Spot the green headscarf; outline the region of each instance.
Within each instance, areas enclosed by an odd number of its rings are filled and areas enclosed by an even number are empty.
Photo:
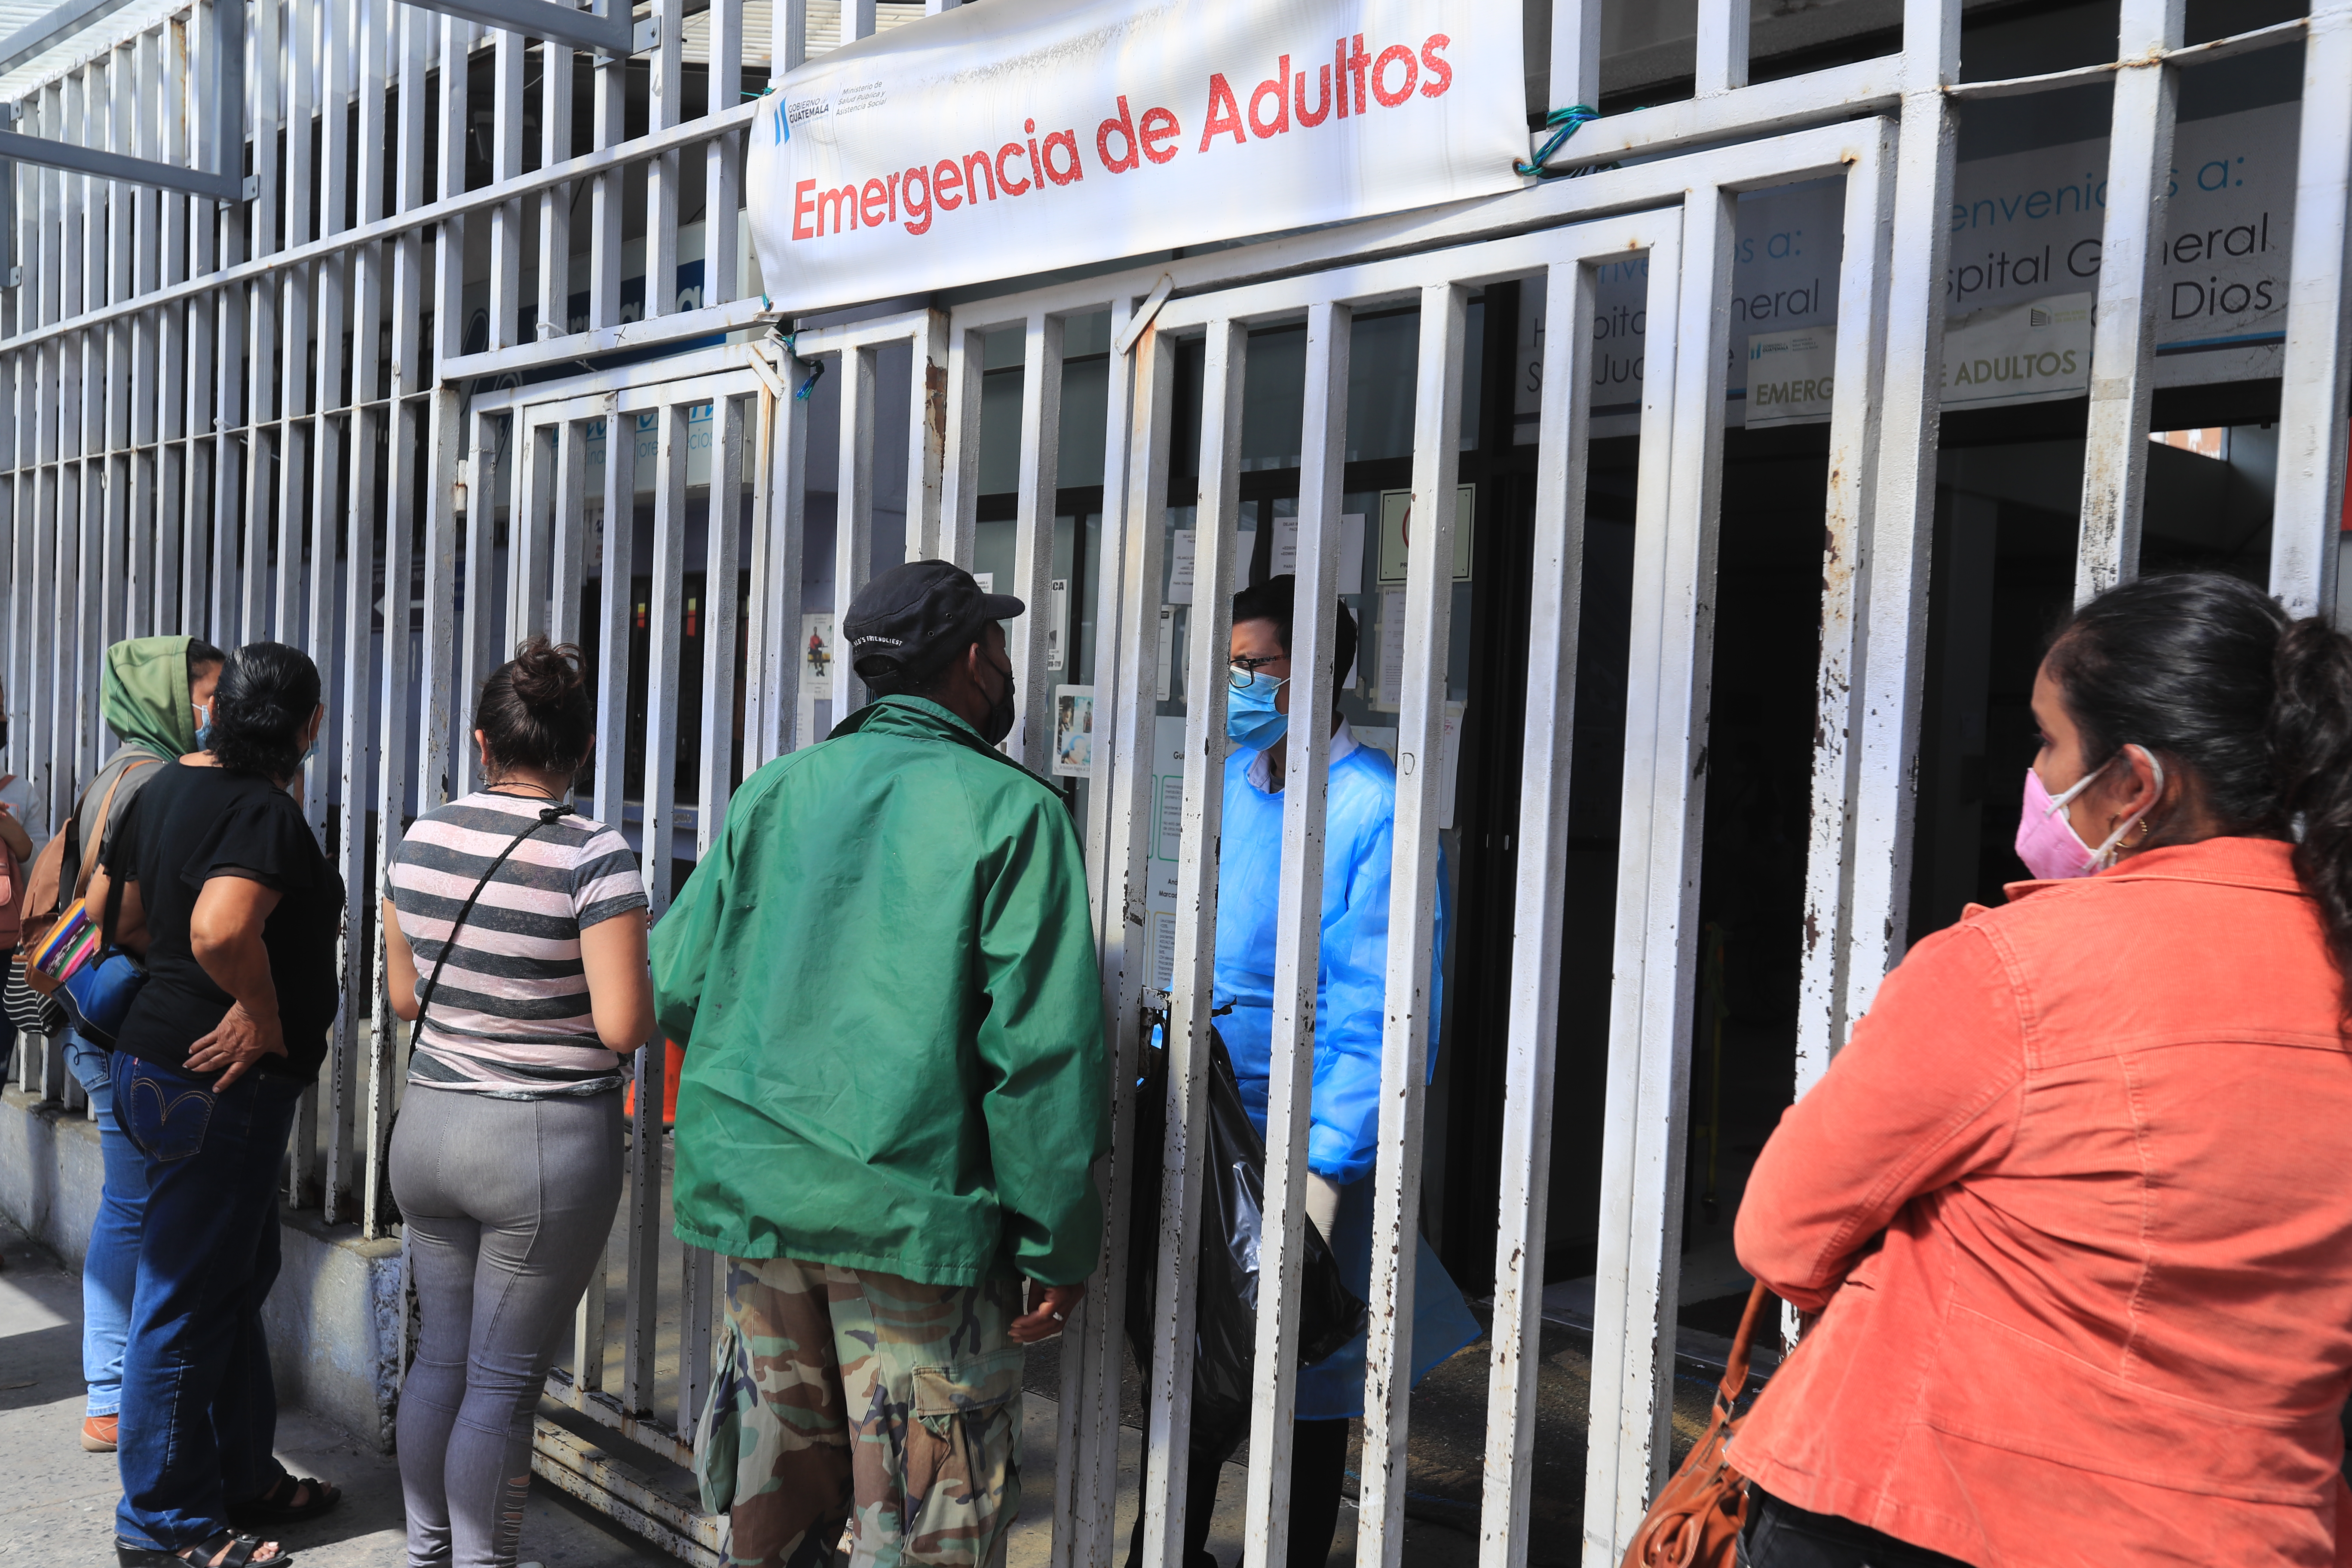
[[[124,744],[141,746],[169,761],[195,750],[195,727],[187,662],[191,637],[172,636],[129,639],[113,645],[107,650],[101,692],[101,710],[107,723]]]

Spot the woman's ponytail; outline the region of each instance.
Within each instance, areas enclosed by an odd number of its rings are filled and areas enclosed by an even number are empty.
[[[2315,617],[2294,622],[2281,634],[2274,657],[2275,691],[2266,725],[2269,748],[2283,809],[2300,830],[2294,858],[2299,879],[2319,904],[2332,953],[2347,977],[2347,1000],[2352,1002],[2352,639]]]
[[[2294,620],[2273,598],[2251,583],[2216,572],[2143,578],[2111,589],[2074,611],[2055,634],[2045,663],[2083,736],[2084,762],[2103,765],[2126,742],[2148,747],[2173,774],[2189,774],[2204,812],[2222,835],[2292,841],[2297,879],[2318,905],[2329,947],[2345,982],[2346,1015],[2352,1017],[2352,640],[2316,619]],[[2159,822],[2146,843],[2159,846],[2168,840]]]

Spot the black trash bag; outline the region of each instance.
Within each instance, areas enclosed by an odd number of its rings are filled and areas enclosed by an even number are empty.
[[[1207,1087],[1207,1166],[1197,1229],[1199,1299],[1192,1402],[1192,1462],[1221,1465],[1249,1434],[1263,1217],[1265,1146],[1245,1113],[1227,1050],[1213,1027]],[[1169,1068],[1162,1029],[1152,1029],[1136,1102],[1136,1177],[1130,1215],[1126,1327],[1138,1363],[1148,1377],[1157,1314],[1160,1213]],[[1301,1274],[1299,1364],[1307,1366],[1340,1350],[1364,1328],[1367,1307],[1348,1286],[1324,1237],[1308,1223]]]

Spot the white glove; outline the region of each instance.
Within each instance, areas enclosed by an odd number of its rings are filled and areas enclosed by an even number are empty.
[[[1340,1187],[1326,1177],[1311,1171],[1307,1173],[1305,1206],[1307,1216],[1328,1247],[1335,1233],[1337,1214],[1340,1200]]]

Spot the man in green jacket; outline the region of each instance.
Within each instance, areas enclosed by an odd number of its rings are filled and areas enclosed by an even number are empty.
[[[1082,854],[1065,804],[1048,784],[992,749],[1012,726],[1013,685],[1001,620],[1024,612],[1020,599],[984,594],[967,572],[935,560],[894,567],[857,595],[842,627],[857,673],[880,696],[818,744],[767,764],[736,792],[720,837],[651,938],[659,1024],[686,1052],[677,1105],[674,1208],[678,1237],[727,1258],[727,1332],[697,1449],[706,1508],[730,1508],[736,1564],[824,1564],[850,1521],[855,1567],[995,1563],[1016,1510],[1023,1345],[1055,1334],[1100,1259],[1103,1221],[1091,1166],[1108,1150],[1108,1067]]]

